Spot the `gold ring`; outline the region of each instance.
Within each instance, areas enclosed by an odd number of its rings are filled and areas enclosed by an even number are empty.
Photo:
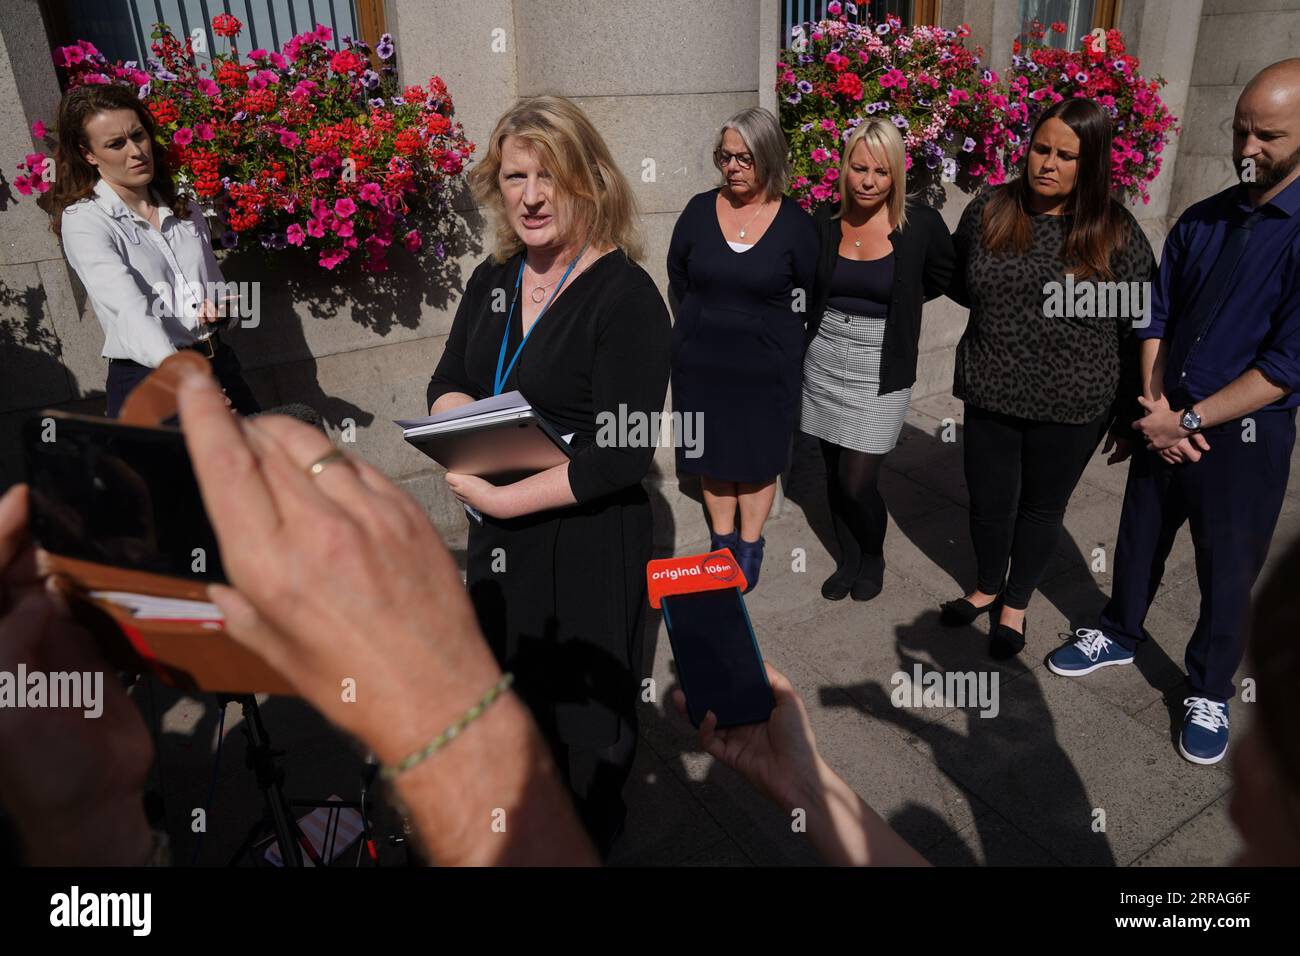
[[[347,461],[346,456],[342,451],[333,447],[330,451],[312,464],[305,470],[310,477],[317,477],[328,465],[337,461]]]

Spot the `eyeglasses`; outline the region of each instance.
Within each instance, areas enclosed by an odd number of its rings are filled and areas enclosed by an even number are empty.
[[[752,154],[748,153],[730,153],[720,149],[715,149],[713,156],[715,163],[721,169],[725,169],[733,158],[737,162],[741,169],[751,169],[754,164],[754,159]]]

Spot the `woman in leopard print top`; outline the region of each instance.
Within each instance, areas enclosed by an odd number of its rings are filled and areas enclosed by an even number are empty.
[[[1127,457],[1126,429],[1141,413],[1135,402],[1140,389],[1132,329],[1148,309],[1155,259],[1148,242],[1131,214],[1110,195],[1111,120],[1096,103],[1073,97],[1049,107],[1039,116],[1018,179],[980,195],[965,210],[954,237],[958,268],[948,295],[972,311],[956,355],[954,395],[965,402],[964,465],[970,497],[970,529],[979,567],[976,589],[942,607],[944,624],[968,624],[987,610],[997,615],[990,650],[995,657],[1011,657],[1024,646],[1025,609],[1056,544],[1067,503],[1087,463],[1109,426],[1118,446],[1111,463]]]

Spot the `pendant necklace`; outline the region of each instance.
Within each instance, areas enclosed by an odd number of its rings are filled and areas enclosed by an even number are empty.
[[[739,238],[744,239],[746,235],[746,231],[753,223],[760,213],[762,212],[763,202],[760,200],[757,211],[747,224],[739,230]]]

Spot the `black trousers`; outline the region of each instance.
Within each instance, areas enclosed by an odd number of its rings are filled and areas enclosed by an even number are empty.
[[[242,376],[242,368],[237,355],[231,347],[222,343],[210,360],[214,375],[230,399],[235,410],[244,415],[256,414],[263,409]],[[107,399],[106,416],[116,419],[127,396],[155,369],[129,360],[111,359],[106,384]]]
[[[1197,462],[1172,466],[1145,449],[1136,452],[1130,465],[1117,541],[1112,595],[1099,620],[1099,628],[1116,643],[1133,650],[1148,637],[1142,624],[1158,589],[1173,541],[1184,523],[1190,523],[1200,597],[1199,617],[1184,658],[1192,694],[1224,702],[1234,696],[1233,676],[1242,659],[1251,589],[1264,563],[1286,491],[1295,436],[1295,409],[1254,412],[1253,436],[1242,419],[1203,430],[1211,449]]]
[[[1100,439],[1110,416],[1104,415],[1087,424],[1065,424],[1032,420],[985,410],[965,404],[964,466],[970,501],[970,531],[978,566],[977,589],[986,594],[998,593],[1005,579],[1004,604],[1012,609],[1026,608],[1056,545],[1067,503]]]

